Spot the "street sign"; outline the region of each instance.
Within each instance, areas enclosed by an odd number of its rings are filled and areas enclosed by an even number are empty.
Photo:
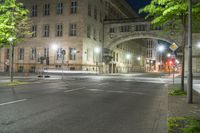
[[[176,43],[172,43],[174,44],[171,44],[169,48],[174,52],[175,51],[179,48],[178,47]]]

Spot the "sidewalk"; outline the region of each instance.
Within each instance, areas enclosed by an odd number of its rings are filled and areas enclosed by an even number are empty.
[[[188,104],[186,100],[187,100],[186,96],[168,96],[168,117],[180,117],[191,116],[197,118],[199,118],[200,120],[200,94],[198,94],[198,93],[194,91],[193,94],[193,104]]]
[[[168,95],[168,121],[171,128],[170,129],[170,133],[183,133],[183,131],[181,131],[181,128],[186,127],[188,126],[182,126],[185,125],[186,123],[193,126],[194,126],[192,122],[188,123],[185,121],[181,121],[181,119],[190,120],[188,119],[195,118],[196,120],[200,120],[200,93],[198,93],[195,91],[193,91],[193,104],[188,104],[187,101],[187,96],[172,96]],[[196,127],[195,131],[199,133],[199,128],[197,129]],[[174,122],[174,123],[172,122],[173,120]],[[168,87],[169,88],[170,84]],[[173,129],[172,127],[173,124]]]

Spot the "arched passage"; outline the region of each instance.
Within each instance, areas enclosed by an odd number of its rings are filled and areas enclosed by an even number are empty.
[[[151,39],[161,40],[171,44],[174,43],[175,43],[180,46],[179,42],[178,42],[174,40],[169,37],[164,37],[156,35],[158,34],[154,34],[146,33],[148,34],[141,33],[143,34],[134,34],[126,35],[118,37],[111,39],[113,40],[109,42],[104,46],[107,48],[112,49],[118,45],[119,44],[123,43],[127,41],[138,39],[148,39],[146,38]]]
[[[160,40],[164,42],[167,42],[168,44],[166,48],[167,50],[169,45],[170,44],[174,43],[178,44],[177,41],[174,40],[167,36],[163,37],[157,33],[155,34],[149,33],[145,33],[147,34],[141,33],[142,34],[137,33],[137,34],[121,35],[117,37],[118,36],[114,36],[110,38],[110,42],[104,47],[109,49],[112,51],[113,59],[116,55],[115,54],[119,55],[118,52],[119,52],[117,49],[121,48],[117,45],[123,45],[127,42],[129,42],[135,40],[146,40],[150,39],[155,40]],[[122,67],[126,68],[126,70],[124,69],[119,71],[128,72],[130,72],[131,69],[133,73],[136,69],[138,70],[142,70],[146,71],[147,69],[146,70],[147,65],[146,60],[148,60],[148,58],[145,54],[141,54],[142,53],[146,53],[145,51],[141,52],[139,49],[140,54],[137,54],[139,52],[133,52],[134,57],[131,58],[131,64],[128,64],[126,63],[126,53],[130,53],[129,51],[125,52],[124,51],[123,57],[122,57],[125,62],[123,60],[121,64],[117,60],[117,63],[115,59],[111,61],[109,68],[113,70],[111,70],[114,74],[114,72],[120,70],[116,68],[118,68]],[[160,61],[159,57],[151,60],[149,60],[154,62],[152,66],[152,63],[150,67],[155,66],[155,71],[160,70],[160,65],[158,65]],[[133,43],[131,48],[135,47],[134,43]],[[139,61],[137,61],[138,57],[140,61],[139,65],[138,63]],[[122,55],[122,54],[123,53],[119,54]],[[156,43],[159,44],[161,43]],[[139,58],[140,57],[142,58]],[[123,71],[124,70],[126,71]]]

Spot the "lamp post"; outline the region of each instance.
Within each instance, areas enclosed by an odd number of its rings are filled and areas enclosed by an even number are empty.
[[[170,61],[170,62],[166,63],[168,64],[169,75],[170,77],[170,71],[172,62],[171,61],[171,55],[169,52],[167,55],[168,61]]]
[[[192,91],[193,87],[192,89],[193,85],[193,81],[192,77],[193,79],[192,68],[192,0],[188,0],[189,7],[188,10],[188,14],[189,12],[188,17],[188,76],[187,91],[187,101],[189,104],[193,103],[193,95]]]
[[[64,56],[66,55],[66,51],[64,49],[61,51],[62,57],[62,78],[63,80],[64,70]]]
[[[59,47],[55,44],[53,44],[52,47],[54,54],[54,66],[55,64],[56,52],[56,51],[58,48]]]
[[[131,54],[127,54],[126,57],[126,58],[128,61],[128,66],[127,64],[128,68],[127,72],[129,72],[129,62],[131,58]]]
[[[101,50],[99,47],[97,47],[93,50],[95,50],[96,62],[96,75],[98,71],[98,62],[99,58],[96,57],[99,57],[99,54]]]
[[[141,62],[141,57],[139,56],[138,55],[137,59],[139,63],[139,66],[140,70],[138,71],[141,71],[141,64],[140,60]]]
[[[159,51],[161,55],[161,59],[160,63],[161,67],[161,72],[163,69],[163,61],[162,57],[163,59],[163,54],[162,56],[164,49],[165,51],[165,47],[162,45],[161,44],[158,48],[158,52]]]

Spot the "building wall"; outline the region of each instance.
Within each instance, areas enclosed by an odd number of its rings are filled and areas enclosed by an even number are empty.
[[[197,75],[199,76],[200,70],[200,51],[199,53],[200,49],[200,33],[193,33],[192,38],[192,59],[193,57],[192,64],[192,68],[194,76]],[[186,42],[185,53],[185,76],[187,76],[188,68],[188,46],[186,45],[188,45]],[[182,53],[180,53],[179,56],[180,57],[182,58]]]
[[[119,73],[136,72],[143,72],[145,71],[145,67],[146,63],[145,64],[146,57],[146,53],[147,47],[146,49],[145,42],[142,40],[131,40],[126,42],[125,42],[118,45],[112,50],[112,61],[108,64],[107,68],[110,68],[106,71],[109,73]]]
[[[49,64],[48,68],[53,69],[56,67],[60,68],[62,64],[62,56],[57,61],[56,56],[58,47],[59,48],[66,51],[66,55],[64,57],[64,69],[87,70],[94,70],[97,60],[97,56],[94,51],[97,46],[102,49],[103,37],[103,21],[105,18],[110,19],[123,18],[132,17],[135,15],[133,11],[125,8],[122,1],[125,0],[110,1],[112,0],[77,0],[77,11],[74,15],[70,13],[71,9],[71,2],[75,0],[62,0],[58,2],[63,3],[63,10],[62,14],[57,14],[57,7],[58,1],[56,0],[18,0],[23,3],[24,3],[25,7],[30,10],[31,28],[33,31],[34,26],[37,26],[37,36],[33,37],[28,37],[15,48],[14,71],[18,71],[23,68],[24,72],[32,71],[33,69],[40,70],[40,68],[47,67],[44,59],[44,65],[40,64],[39,59],[40,57],[44,57],[44,48],[49,48]],[[1,61],[1,71],[5,71],[6,65],[5,53],[6,49],[1,49]],[[76,24],[76,36],[70,36],[70,24]],[[70,48],[74,48],[76,49],[75,53],[76,57],[75,61],[70,59]],[[45,4],[50,4],[49,9],[50,15],[44,17],[44,8]],[[56,36],[57,31],[56,30],[58,24],[62,24],[62,36]],[[45,25],[49,25],[49,36],[44,38],[44,29]],[[33,9],[33,5],[37,5],[37,16],[32,16]],[[19,51],[24,48],[24,58],[19,60]],[[32,49],[36,49],[36,57],[32,60]],[[88,30],[88,24],[91,28],[90,38],[87,34]],[[91,15],[88,14],[88,5],[91,5]],[[101,62],[101,58],[102,54],[100,52],[98,62]],[[51,48],[56,45],[57,47],[56,49]]]

